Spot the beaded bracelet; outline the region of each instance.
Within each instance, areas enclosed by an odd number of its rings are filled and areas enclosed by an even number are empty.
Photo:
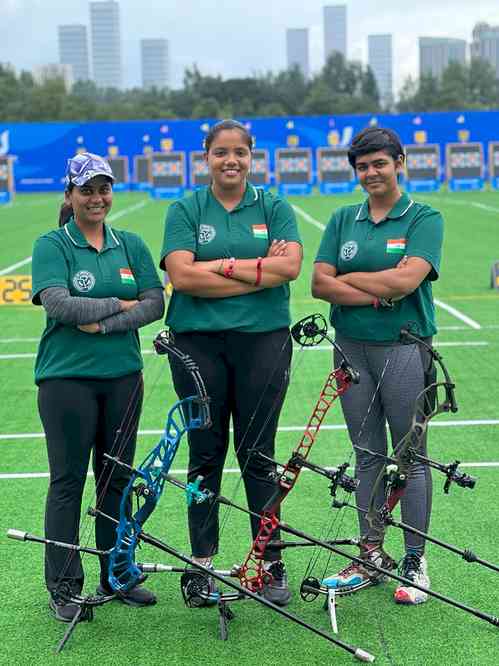
[[[259,286],[261,282],[262,278],[262,258],[258,257],[257,261],[256,270],[256,279],[254,285],[255,286]]]
[[[224,269],[224,276],[227,278],[231,278],[234,272],[235,261],[236,261],[234,257],[232,257],[228,260],[228,264]]]

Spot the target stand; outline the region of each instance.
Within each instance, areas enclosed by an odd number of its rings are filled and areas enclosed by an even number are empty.
[[[406,145],[404,148],[406,156],[406,170],[404,183],[406,191],[411,192],[434,192],[439,190],[440,186],[440,148],[438,144],[417,144],[415,145]]]
[[[2,155],[0,157],[0,204],[7,204],[12,201],[15,192],[13,162],[13,157]]]
[[[353,191],[356,185],[356,181],[354,171],[350,165],[348,159],[348,149],[343,147],[319,147],[316,152],[317,172],[317,176],[320,192],[327,195],[331,194],[348,193]]]
[[[183,195],[186,183],[185,164],[185,153],[180,151],[173,151],[161,153],[152,153],[150,157],[151,171],[151,196],[156,199],[179,198]]]

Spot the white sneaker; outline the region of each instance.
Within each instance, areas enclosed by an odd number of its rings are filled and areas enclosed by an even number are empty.
[[[399,570],[400,575],[412,581],[422,587],[430,589],[430,580],[428,576],[426,559],[422,556],[410,553],[405,556],[401,563]],[[428,594],[421,590],[401,583],[396,589],[394,593],[394,599],[396,603],[412,605],[426,602],[428,599]]]

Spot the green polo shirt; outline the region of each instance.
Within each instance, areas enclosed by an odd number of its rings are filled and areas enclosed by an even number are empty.
[[[376,224],[371,219],[367,200],[362,204],[342,207],[334,213],[324,233],[315,261],[328,263],[335,266],[339,275],[355,272],[374,272],[394,268],[404,255],[411,257],[421,257],[431,264],[432,268],[428,275],[414,292],[395,302],[394,309],[376,309],[371,306],[351,306],[331,305],[330,322],[338,332],[346,337],[363,341],[382,342],[394,342],[399,339],[401,328],[410,326],[417,334],[426,337],[436,333],[435,316],[431,282],[438,279],[443,235],[443,220],[441,214],[426,204],[414,203],[405,192],[384,219]]]
[[[32,260],[33,303],[40,306],[40,291],[50,287],[66,287],[72,296],[95,298],[116,297],[123,300],[132,300],[145,290],[153,288],[162,288],[150,252],[140,237],[132,233],[113,229],[104,224],[104,245],[100,252],[88,243],[75,222],[71,220],[63,227],[41,236],[35,243]],[[123,376],[142,369],[143,365],[137,330],[106,335],[84,333],[73,326],[65,325],[48,317],[40,343],[35,366],[35,383],[50,378],[78,377],[106,379]]]
[[[202,261],[233,257],[241,259],[265,257],[272,239],[301,242],[294,213],[290,205],[279,197],[248,184],[242,199],[232,211],[228,212],[213,195],[210,187],[204,188],[173,204],[168,210],[160,266],[164,267],[164,259],[171,252],[180,250],[193,252],[196,260]],[[254,293],[224,298],[205,298],[191,296],[174,290],[167,310],[166,323],[178,332],[235,330],[243,332],[264,332],[288,326],[290,322],[288,283],[272,288],[267,288]]]

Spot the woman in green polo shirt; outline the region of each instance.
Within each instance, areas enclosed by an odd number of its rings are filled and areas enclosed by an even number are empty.
[[[229,422],[232,417],[235,450],[243,476],[249,508],[259,514],[276,489],[269,476],[274,470],[273,464],[254,453],[254,448],[272,459],[279,415],[286,393],[292,346],[289,334],[289,282],[298,276],[301,264],[301,243],[293,210],[288,203],[279,197],[256,189],[247,180],[251,162],[252,138],[242,124],[228,119],[212,127],[205,140],[206,158],[212,180],[211,185],[172,205],[168,212],[160,266],[167,271],[174,288],[165,319],[174,334],[176,345],[195,360],[206,383],[211,400],[213,427],[208,431],[192,431],[189,435],[189,481],[202,474],[206,487],[219,494],[224,463],[229,444]],[[188,511],[192,554],[198,560],[209,567],[218,549],[218,512],[204,504],[192,504]],[[285,569],[278,550],[267,549],[265,565],[272,582],[265,587],[264,594],[271,601],[285,606],[290,598]],[[170,362],[176,390],[180,398],[192,394],[193,388],[173,358]],[[253,537],[258,533],[259,520],[251,518]]]
[[[36,241],[32,257],[33,303],[44,307],[48,316],[35,363],[35,381],[39,388],[38,406],[46,437],[50,474],[45,523],[46,539],[78,544],[82,494],[91,453],[101,511],[111,516],[118,517],[122,492],[128,481],[127,475],[116,467],[112,473],[105,466],[104,453],[118,454],[128,465],[133,462],[143,392],[142,359],[137,331],[139,327],[161,318],[164,311],[163,290],[149,251],[139,236],[112,228],[103,222],[111,207],[113,175],[109,164],[97,155],[82,153],[67,161],[65,201],[58,230],[47,233]],[[83,587],[84,575],[79,554],[47,545],[45,561],[45,580],[50,594],[49,605],[58,620],[71,622],[79,607],[67,599],[67,595],[79,595]],[[96,543],[98,549],[109,550],[115,543],[115,526],[107,518],[96,517]],[[139,586],[116,597],[128,605],[142,606],[155,604],[155,596],[143,587]],[[107,578],[107,557],[100,557],[101,577],[98,594],[110,594]]]
[[[335,211],[326,229],[315,261],[312,288],[313,296],[331,303],[330,320],[335,329],[337,340],[360,373],[361,381],[341,397],[342,408],[356,456],[356,473],[359,480],[357,503],[359,507],[367,507],[373,485],[384,464],[383,458],[369,453],[387,454],[386,424],[388,424],[393,444],[397,444],[410,429],[417,397],[425,386],[425,376],[431,372],[431,357],[420,344],[402,344],[401,329],[406,328],[429,343],[436,332],[431,283],[438,278],[443,234],[442,216],[428,205],[415,203],[399,189],[398,178],[403,169],[404,153],[398,136],[389,129],[371,128],[361,132],[353,139],[348,155],[349,161],[368,197],[362,204],[347,206]],[[429,467],[414,462],[401,503],[403,521],[425,533],[428,529],[431,507],[431,477]],[[401,575],[424,587],[429,587],[424,539],[405,531],[405,556],[401,564]],[[385,568],[393,568],[396,564],[383,550],[380,535],[368,523],[363,513],[359,512],[361,539],[361,557]],[[371,570],[355,563],[340,572],[325,579],[324,583],[331,587],[360,589],[377,581]],[[427,601],[427,594],[408,585],[398,585],[393,598],[397,603],[415,604]],[[376,506],[380,506],[383,498],[378,496]]]

